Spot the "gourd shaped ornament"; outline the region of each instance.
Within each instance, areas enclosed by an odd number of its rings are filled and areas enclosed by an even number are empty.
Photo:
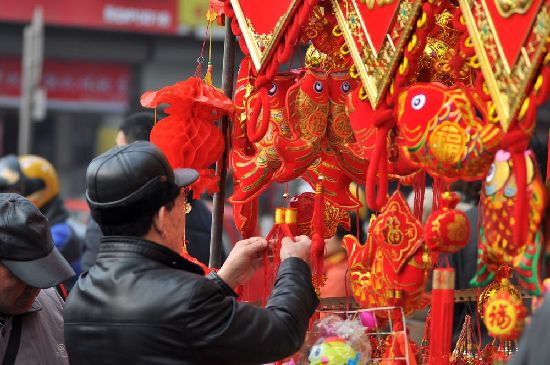
[[[173,168],[190,167],[199,171],[199,177],[191,186],[194,198],[198,199],[203,191],[210,193],[218,191],[219,176],[210,168],[222,155],[225,145],[222,134],[216,123],[223,115],[232,116],[235,111],[235,106],[232,101],[223,94],[222,90],[218,89],[197,77],[191,77],[155,91],[146,91],[140,98],[142,106],[152,108],[162,104],[170,105],[165,110],[168,116],[156,123],[151,132],[150,141],[161,148],[170,164]]]
[[[526,213],[529,217],[527,240],[522,244],[515,244],[513,238],[513,228],[516,223],[514,217],[515,198],[518,192],[511,154],[500,149],[496,155],[495,160],[483,184],[480,198],[482,223],[480,230],[480,236],[477,265],[477,273],[471,281],[471,285],[478,286],[484,286],[489,284],[501,266],[508,266],[514,269],[520,285],[533,295],[540,295],[542,287],[540,276],[540,263],[542,239],[540,225],[546,202],[545,190],[534,154],[530,150],[525,153],[527,172],[527,193],[529,204]]]
[[[458,87],[447,87],[438,83],[418,83],[403,91],[399,96],[397,123],[399,131],[399,144],[409,160],[418,165],[432,175],[445,178],[450,181],[460,179],[469,181],[482,179],[489,169],[502,137],[502,132],[499,126],[477,117],[477,112],[485,114],[484,105],[474,92],[470,92]]]
[[[357,302],[363,307],[402,306],[406,315],[410,314],[429,302],[422,299],[431,265],[431,258],[422,240],[423,232],[422,224],[412,213],[402,194],[398,191],[391,196],[379,215],[371,220],[368,237],[365,244],[361,245],[355,236],[346,235],[342,241],[347,251],[352,282],[352,291]],[[383,319],[388,315],[384,311],[380,311],[376,313]]]

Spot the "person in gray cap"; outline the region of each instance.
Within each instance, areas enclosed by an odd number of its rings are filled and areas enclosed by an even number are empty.
[[[185,241],[185,212],[187,187],[199,177],[197,171],[190,169],[172,169],[161,151],[151,143],[141,141],[112,149],[94,159],[87,169],[86,196],[92,215],[104,233],[96,262],[87,273],[83,273],[68,297],[65,312],[65,335],[68,354],[72,363],[81,365],[92,364],[262,364],[283,358],[297,351],[303,343],[309,319],[319,303],[311,282],[311,273],[308,263],[311,240],[306,236],[284,237],[280,253],[281,263],[277,280],[265,309],[236,301],[235,288],[249,279],[261,264],[268,249],[268,241],[257,236],[237,243],[220,270],[205,277],[202,269],[179,254]]]
[[[8,193],[0,193],[0,361],[3,365],[24,364],[68,364],[68,357],[64,346],[62,313],[64,304],[60,295],[53,287],[75,275],[69,264],[54,246],[48,221],[31,202],[18,194]]]

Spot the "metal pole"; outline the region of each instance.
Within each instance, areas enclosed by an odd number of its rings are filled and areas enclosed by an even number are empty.
[[[27,154],[31,152],[32,136],[32,122],[31,118],[32,96],[32,75],[33,31],[32,26],[25,26],[23,34],[23,45],[21,75],[21,91],[19,113],[18,154]]]
[[[44,26],[42,8],[39,6],[35,7],[31,24],[24,28],[21,76],[21,92],[19,114],[19,123],[18,154],[26,154],[31,153],[33,137],[33,109],[39,88],[42,71],[44,48],[43,44],[44,40]]]
[[[230,147],[229,145],[230,141],[229,118],[224,116],[221,121],[221,131],[224,137],[225,148],[221,158],[216,164],[216,174],[220,177],[219,186],[219,192],[214,194],[213,199],[213,205],[211,235],[210,248],[209,267],[218,269],[221,265],[222,240],[225,194],[225,186],[227,175],[228,156]],[[230,19],[226,19],[225,31],[223,64],[222,83],[222,88],[226,96],[231,98],[233,94],[234,73],[235,59],[235,46],[236,40],[231,30]]]

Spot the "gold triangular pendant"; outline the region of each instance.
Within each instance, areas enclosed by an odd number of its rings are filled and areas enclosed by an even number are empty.
[[[261,71],[266,64],[284,32],[297,7],[303,1],[299,0],[288,0],[266,1],[260,3],[258,0],[231,0],[231,3],[247,46],[256,71]]]
[[[465,22],[471,39],[488,89],[497,111],[500,123],[503,129],[507,130],[511,122],[520,109],[546,51],[545,45],[547,38],[550,34],[550,2],[546,0],[459,0]]]
[[[404,48],[407,43],[415,21],[421,6],[421,0],[331,0],[333,8],[361,80],[364,88],[374,109],[378,106],[386,89],[393,79],[393,73],[400,60]]]

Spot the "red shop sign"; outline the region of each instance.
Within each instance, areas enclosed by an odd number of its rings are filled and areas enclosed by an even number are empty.
[[[124,111],[128,106],[130,75],[129,66],[124,64],[100,63],[94,63],[78,61],[45,60],[41,84],[47,92],[48,107],[67,109],[93,110],[104,111]],[[0,104],[14,106],[18,105],[20,93],[21,63],[19,58],[0,58]]]
[[[0,15],[0,19],[21,22],[30,22],[35,6],[40,5],[44,13],[44,19],[46,24],[115,30],[175,34],[177,29],[177,0],[82,0],[78,1],[68,0],[50,0],[46,1],[32,0],[3,0]]]

